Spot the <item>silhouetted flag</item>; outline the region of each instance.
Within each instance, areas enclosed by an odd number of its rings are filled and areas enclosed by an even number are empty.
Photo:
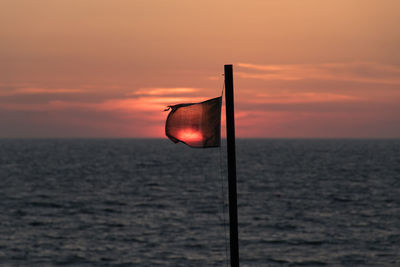
[[[201,148],[212,147],[216,147],[220,146],[220,131],[221,107],[222,97],[218,97],[203,102],[197,103],[180,104],[171,106],[168,106],[171,110],[167,118],[165,132],[169,139],[176,143],[181,142],[186,144],[191,147]]]

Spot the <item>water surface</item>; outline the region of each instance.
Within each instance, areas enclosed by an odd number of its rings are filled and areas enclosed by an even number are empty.
[[[0,261],[2,265],[21,266],[223,266],[227,263],[225,226],[228,217],[226,213],[226,164],[225,149],[193,149],[164,140],[112,139],[55,139],[29,140],[1,139],[0,145]],[[237,140],[237,157],[240,257],[243,266],[321,266],[325,265],[348,266],[398,266],[400,262],[400,140],[256,140]]]

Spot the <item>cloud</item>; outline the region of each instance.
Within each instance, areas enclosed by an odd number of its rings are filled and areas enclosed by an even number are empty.
[[[311,64],[294,64],[272,65],[263,65],[247,63],[238,63],[237,66],[245,71],[236,72],[239,77],[250,79],[277,80],[289,81],[304,80],[334,80],[351,81],[367,83],[400,84],[400,67],[396,66],[370,62],[363,63],[357,62],[351,63],[333,63]]]
[[[57,88],[53,89],[45,88],[34,88],[28,87],[26,88],[20,88],[9,90],[4,91],[0,91],[0,96],[5,96],[26,95],[30,95],[49,94],[72,94],[85,92],[81,89],[63,89]]]
[[[290,93],[284,92],[282,93],[261,93],[255,94],[255,97],[250,101],[256,103],[269,103],[273,104],[280,103],[284,104],[307,103],[340,102],[359,101],[363,99],[355,96],[340,94],[333,93],[315,92],[292,92]]]
[[[56,100],[45,103],[0,103],[0,109],[12,111],[49,111],[72,110],[78,109],[83,110],[101,111],[116,112],[128,114],[133,114],[150,113],[161,114],[162,112],[168,105],[180,103],[187,103],[200,102],[205,100],[204,98],[196,97],[174,97],[148,96],[150,97],[128,98],[121,98],[109,99],[104,101],[96,102],[70,101]]]
[[[180,103],[190,103],[203,101],[207,98],[194,96],[193,93],[197,92],[201,89],[188,87],[178,87],[164,88],[160,87],[154,88],[141,88],[138,90],[127,94],[120,90],[111,95],[104,95],[103,97],[95,99],[94,96],[98,96],[98,90],[95,91],[86,89],[60,88],[51,88],[17,85],[20,87],[4,84],[0,84],[0,96],[13,96],[17,97],[10,101],[0,101],[0,109],[11,111],[34,111],[38,112],[45,111],[55,111],[77,109],[82,110],[127,113],[154,112],[161,112],[169,105]],[[79,98],[66,100],[64,95],[62,98],[45,97],[42,95],[61,95],[64,94],[81,94]],[[32,98],[30,97],[37,94],[40,98]],[[29,98],[21,98],[29,95]]]
[[[175,87],[177,88],[141,88],[138,90],[127,94],[129,95],[142,96],[158,96],[173,95],[177,95],[188,94],[193,93],[199,91],[199,89],[195,88]]]
[[[191,98],[179,97],[142,97],[140,98],[112,99],[107,100],[102,102],[94,103],[83,102],[61,101],[51,101],[48,106],[51,109],[69,109],[73,108],[88,109],[108,111],[131,112],[159,112],[164,110],[169,104],[184,103],[199,102],[205,99],[202,98],[192,97]]]

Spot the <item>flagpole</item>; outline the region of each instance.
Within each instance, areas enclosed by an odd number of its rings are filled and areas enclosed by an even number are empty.
[[[234,103],[233,80],[233,72],[232,65],[224,65],[225,89],[226,120],[227,142],[228,173],[229,201],[229,210],[230,232],[230,259],[232,267],[239,267],[239,255],[238,232],[238,224],[237,203],[236,170],[235,134],[234,113]]]

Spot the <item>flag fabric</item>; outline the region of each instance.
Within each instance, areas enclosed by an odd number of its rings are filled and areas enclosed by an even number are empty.
[[[165,133],[168,138],[175,143],[181,142],[191,147],[197,148],[218,147],[220,146],[220,129],[222,96],[221,96],[198,103],[191,103],[168,106],[167,110],[171,109],[166,121]]]

